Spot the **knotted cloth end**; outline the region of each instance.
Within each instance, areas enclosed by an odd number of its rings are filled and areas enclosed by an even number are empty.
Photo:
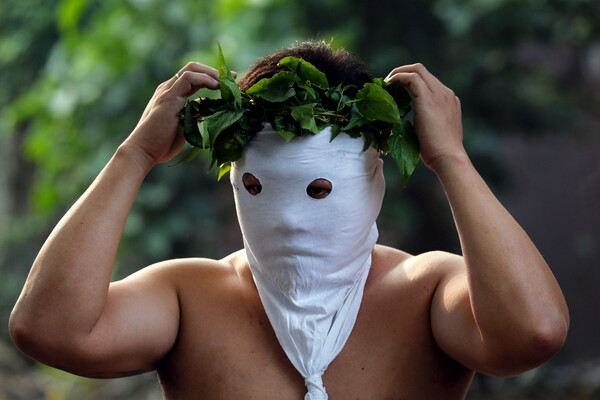
[[[305,396],[304,400],[326,400],[329,398],[323,385],[322,376],[319,374],[315,374],[305,379],[305,384],[308,390],[307,394]]]

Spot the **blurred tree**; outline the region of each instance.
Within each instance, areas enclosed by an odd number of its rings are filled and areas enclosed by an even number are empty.
[[[20,151],[24,133],[29,125],[25,122],[18,125],[8,123],[6,117],[15,99],[28,92],[42,75],[42,68],[52,47],[59,37],[52,17],[58,1],[47,1],[40,5],[38,1],[27,0],[9,4],[0,2],[0,89],[0,163],[0,271],[0,320],[5,321],[21,285],[24,269],[17,271],[11,267],[27,259],[26,255],[30,250],[27,244],[20,241],[24,238],[31,239],[32,235],[22,234],[30,225],[22,225],[20,229],[16,229],[15,215],[25,211],[29,194],[27,184],[31,178],[32,168],[24,163]],[[3,328],[0,332],[0,339],[7,337]],[[37,234],[38,230],[32,229],[31,234]]]

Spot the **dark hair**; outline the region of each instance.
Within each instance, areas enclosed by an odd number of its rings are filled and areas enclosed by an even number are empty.
[[[305,42],[299,42],[290,47],[279,50],[258,60],[239,81],[238,85],[243,92],[262,79],[272,77],[275,73],[288,69],[277,64],[284,57],[291,56],[308,61],[325,74],[331,87],[341,84],[345,85],[354,85],[359,90],[365,83],[370,82],[372,78],[366,66],[359,58],[344,50],[333,50],[329,44],[322,41],[317,42],[309,41]]]

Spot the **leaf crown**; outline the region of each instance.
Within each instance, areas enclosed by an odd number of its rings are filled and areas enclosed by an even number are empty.
[[[411,100],[406,90],[396,82],[387,83],[379,77],[366,84],[351,97],[347,94],[352,86],[338,85],[330,88],[326,75],[310,63],[300,58],[288,56],[280,60],[279,64],[288,68],[269,77],[262,79],[243,92],[238,87],[232,74],[226,65],[222,51],[219,45],[219,61],[220,99],[189,100],[180,114],[185,138],[191,146],[181,157],[180,162],[191,160],[203,149],[210,150],[212,158],[211,167],[219,165],[219,179],[229,171],[233,162],[241,158],[243,149],[268,122],[287,142],[296,136],[316,134],[328,127],[332,127],[332,141],[341,131],[355,138],[363,137],[365,150],[372,146],[384,154],[389,154],[395,160],[405,185],[419,160],[419,148],[413,127],[408,117],[411,107]]]

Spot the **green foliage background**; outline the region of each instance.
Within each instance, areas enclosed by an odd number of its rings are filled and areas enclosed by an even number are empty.
[[[300,39],[322,39],[355,52],[367,62],[375,76],[385,76],[394,66],[421,61],[462,98],[467,147],[483,175],[500,193],[509,186],[497,148],[505,136],[529,137],[544,134],[589,140],[590,127],[597,127],[600,104],[600,3],[594,0],[225,0],[134,0],[112,1],[76,0],[3,0],[0,7],[0,321],[6,321],[38,249],[56,221],[97,174],[117,146],[133,128],[154,88],[191,59],[216,66],[218,40],[225,50],[229,66],[241,73],[258,57]],[[206,173],[207,158],[185,165],[155,168],[144,184],[127,225],[114,274],[120,278],[152,262],[171,257],[201,256],[220,257],[241,246],[228,185]],[[404,191],[391,159],[386,165],[387,199],[380,221],[381,242],[416,252],[434,249],[459,251],[450,216],[434,177],[420,166]],[[13,350],[4,322],[0,330],[0,399],[71,399],[154,398],[159,395],[151,376],[103,382],[78,378],[35,364]],[[479,377],[470,398],[549,398],[553,395],[582,399],[597,395],[600,384],[565,383],[563,391],[549,390],[549,374],[541,371],[501,384]],[[570,364],[580,356],[575,350],[550,365]],[[596,254],[597,236],[592,236],[587,245]],[[591,356],[600,357],[597,344]]]

